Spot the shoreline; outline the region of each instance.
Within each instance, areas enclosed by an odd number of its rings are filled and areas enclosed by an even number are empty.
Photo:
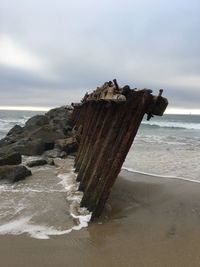
[[[148,176],[153,177],[168,179],[175,179],[183,181],[193,182],[196,183],[200,183],[200,180],[187,178],[186,177],[182,177],[170,175],[163,175],[151,173],[139,171],[133,169],[128,167],[122,167],[121,173],[122,171],[126,171],[134,174],[139,174]]]
[[[24,234],[19,236],[7,235],[0,236],[0,256],[2,266],[7,267],[17,266],[24,267],[37,265],[38,267],[71,266],[92,267],[113,266],[117,267],[126,266],[134,267],[179,266],[199,266],[200,257],[199,252],[200,246],[199,242],[200,220],[200,186],[189,181],[182,181],[178,179],[170,179],[128,172],[123,170],[117,180],[112,191],[106,208],[102,216],[93,223],[90,224],[88,228],[84,228],[79,231],[73,231],[69,234],[60,236],[54,236],[47,240],[33,239]]]

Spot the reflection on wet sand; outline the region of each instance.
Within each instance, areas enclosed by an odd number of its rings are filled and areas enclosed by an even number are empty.
[[[40,267],[48,266],[79,266],[87,267],[94,266],[112,266],[119,267],[123,266],[138,267],[145,266],[149,267],[164,266],[199,266],[200,258],[199,254],[200,244],[199,240],[200,224],[200,184],[176,179],[171,179],[155,177],[127,172],[123,171],[115,184],[106,208],[102,216],[88,227],[78,231],[74,231],[69,234],[60,236],[53,237],[48,240],[41,240],[33,239],[24,235],[18,236],[0,236],[0,254],[2,266],[8,267],[13,266],[27,267],[36,265]]]

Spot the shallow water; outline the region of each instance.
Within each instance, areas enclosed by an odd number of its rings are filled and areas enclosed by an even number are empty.
[[[4,181],[0,181],[0,234],[12,234],[17,235],[25,233],[32,237],[42,239],[46,239],[53,236],[68,234],[75,230],[79,230],[88,225],[90,215],[85,209],[80,209],[78,204],[82,196],[76,191],[77,186],[74,182],[76,178],[72,168],[73,162],[69,160],[67,170],[63,171],[58,175],[58,170],[54,167],[50,166],[38,167],[33,168],[33,176],[30,177],[13,185],[9,184]],[[170,176],[184,178],[191,180],[200,180],[200,116],[180,116],[168,115],[161,118],[156,117],[149,122],[143,121],[135,140],[130,150],[124,163],[123,168],[138,172],[142,172],[155,174],[159,176]],[[24,125],[25,121],[36,113],[34,112],[26,112],[0,111],[0,138],[6,135],[7,131],[16,124]],[[112,221],[112,216],[119,218],[122,216],[128,216],[129,209],[131,210],[137,208],[137,203],[131,195],[124,192],[118,192],[117,197],[123,198],[123,203],[127,203],[126,209],[128,214],[120,214],[120,204],[114,205],[114,213],[109,214],[112,207],[107,206],[108,214],[103,216],[104,219],[108,218]],[[24,158],[25,162],[29,158]],[[103,223],[100,220],[98,224]]]
[[[140,128],[133,144],[127,156],[124,167],[137,171],[158,175],[176,176],[186,178],[200,180],[200,164],[199,166],[200,158],[200,116],[182,115],[164,115],[164,117],[158,118],[160,117],[153,118],[150,122],[144,121],[143,122]]]
[[[50,236],[68,234],[73,230],[79,230],[84,227],[87,227],[91,215],[86,209],[78,207],[82,196],[77,190],[76,177],[73,171],[73,161],[69,159],[67,163],[69,167],[62,174],[58,174],[59,168],[56,169],[54,166],[49,166],[35,167],[31,169],[33,175],[28,177],[24,181],[20,181],[14,184],[7,183],[4,181],[0,181],[0,234],[21,234],[25,233],[35,238],[44,239],[48,239]],[[24,161],[28,161],[28,156]]]
[[[23,126],[28,119],[37,114],[44,114],[44,112],[25,111],[18,111],[0,110],[0,139],[4,137],[11,128],[17,124],[21,126]]]
[[[128,154],[123,167],[138,171],[159,175],[167,175],[200,180],[200,116],[198,115],[165,115],[162,117],[155,117],[148,121],[144,118],[134,142]],[[29,118],[39,112],[15,111],[0,111],[0,138],[6,135],[7,131],[16,124],[23,125],[28,118]],[[38,113],[43,114],[43,112]]]

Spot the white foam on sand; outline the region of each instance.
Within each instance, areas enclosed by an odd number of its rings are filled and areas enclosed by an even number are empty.
[[[28,156],[22,155],[22,164],[26,164],[25,165],[29,162],[31,161],[43,159],[41,156]]]
[[[52,227],[45,225],[38,225],[30,222],[32,217],[25,217],[15,220],[9,222],[5,224],[0,226],[0,235],[10,234],[13,235],[27,234],[33,238],[40,239],[49,239],[51,235],[52,236],[56,236],[61,235],[68,234],[74,230],[79,230],[83,228],[88,226],[88,221],[90,220],[91,216],[87,215],[83,216],[77,216],[80,222],[79,225],[74,226],[69,229],[61,230],[56,229]]]
[[[59,230],[55,229],[55,228],[44,225],[39,225],[31,223],[31,217],[24,217],[19,219],[8,222],[8,223],[1,226],[0,227],[0,235],[10,234],[17,235],[23,234],[25,233],[29,235],[34,238],[39,239],[49,239],[49,236],[57,235],[61,235],[70,233],[73,229],[61,230],[63,231]]]
[[[122,167],[122,171],[123,170],[134,173],[142,174],[146,175],[151,176],[162,178],[172,179],[176,179],[190,182],[199,183],[200,183],[200,180],[191,179],[183,177],[173,176],[164,175],[160,175],[152,173],[137,171],[131,168],[126,167]]]
[[[76,224],[68,229],[57,229],[53,227],[47,225],[34,223],[33,218],[35,216],[28,216],[18,217],[18,219],[15,219],[1,225],[0,226],[0,235],[10,234],[14,235],[27,234],[33,238],[40,239],[48,239],[52,236],[68,234],[74,230],[79,230],[85,227],[87,227],[89,222],[91,218],[91,214],[86,208],[80,207],[80,203],[83,195],[83,193],[77,190],[79,185],[76,181],[76,175],[71,168],[71,171],[67,173],[57,175],[59,179],[59,184],[61,184],[63,188],[60,192],[65,192],[67,201],[70,209],[70,213]],[[0,185],[2,191],[7,190],[14,190],[9,188],[4,188],[7,186]],[[66,207],[67,209],[67,204]]]
[[[78,224],[72,228],[74,229],[72,230],[79,230],[84,227],[87,227],[89,222],[91,219],[92,213],[88,211],[85,207],[80,207],[81,200],[83,196],[83,192],[78,191],[79,184],[76,180],[76,175],[73,171],[73,168],[69,173],[59,174],[57,177],[61,179],[60,184],[62,184],[66,191],[66,199],[69,204],[70,210],[70,214],[73,218],[77,220]]]

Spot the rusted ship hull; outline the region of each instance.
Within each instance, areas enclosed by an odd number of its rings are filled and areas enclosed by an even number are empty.
[[[79,149],[75,161],[75,168],[78,173],[77,179],[80,183],[79,189],[83,191],[84,193],[81,205],[87,207],[92,213],[92,218],[100,216],[111,191],[113,185],[120,171],[127,154],[133,142],[145,113],[146,113],[150,119],[152,115],[162,115],[167,105],[167,100],[160,95],[156,97],[151,94],[151,90],[132,90],[126,88],[122,93],[126,100],[124,101],[116,101],[116,99],[91,99],[79,105],[74,106],[73,119],[79,129],[81,137]]]

